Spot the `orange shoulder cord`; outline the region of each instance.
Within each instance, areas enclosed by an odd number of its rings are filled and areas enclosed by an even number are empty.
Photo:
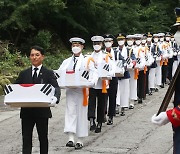
[[[144,70],[144,74],[146,74],[147,70],[148,70],[146,65],[145,64]],[[146,55],[149,49],[147,48],[149,47],[145,47],[145,53]]]
[[[88,97],[89,93],[88,95],[89,89],[90,88],[85,88],[81,89],[83,90],[83,106],[87,106],[88,104]]]
[[[138,79],[139,71],[136,67],[134,70],[134,79],[138,80],[136,79]]]
[[[102,80],[102,93],[107,93],[107,89],[106,88],[107,84],[106,86],[106,80]],[[107,64],[108,62],[108,58],[112,58],[112,56],[110,53],[106,54],[105,60]]]
[[[88,97],[89,93],[88,95],[89,91],[89,88],[84,88],[82,89],[83,93],[83,106],[87,106],[88,104]],[[93,58],[91,57],[89,57],[87,63],[87,69],[89,69],[89,65],[90,61],[95,62]]]
[[[134,71],[134,79],[136,79],[137,81],[139,73],[139,69],[135,68]],[[140,57],[140,52],[142,51],[141,47],[138,51],[138,57]]]

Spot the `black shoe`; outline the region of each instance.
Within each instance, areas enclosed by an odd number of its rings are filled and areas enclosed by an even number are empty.
[[[121,110],[121,114],[119,115],[124,116],[125,116],[124,106],[123,108],[122,106]]]
[[[134,109],[134,105],[132,104],[130,104],[129,109]]]
[[[107,119],[105,114],[103,123],[107,122]]]
[[[149,95],[152,95],[152,91],[153,90],[149,91]]]
[[[143,102],[142,99],[139,99],[138,102],[140,104],[144,103]]]
[[[119,105],[117,105],[116,108],[116,114],[119,114]]]
[[[159,86],[162,88],[164,88],[164,84],[163,84]]]
[[[101,128],[102,124],[100,123],[98,123],[96,129],[95,128],[95,133],[100,133],[101,132]]]
[[[82,143],[76,143],[75,145],[75,149],[78,150],[78,149],[82,149],[83,145]]]
[[[113,123],[113,118],[109,118],[107,124],[108,125],[112,125]]]
[[[158,92],[160,90],[157,88],[155,88],[155,92]]]
[[[90,118],[90,131],[94,131],[96,128],[96,124],[93,118]]]
[[[75,146],[73,142],[74,141],[68,141],[68,144],[67,142],[66,147],[74,147]]]

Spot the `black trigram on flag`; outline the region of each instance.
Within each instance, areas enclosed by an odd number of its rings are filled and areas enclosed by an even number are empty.
[[[122,66],[122,61],[118,61],[116,65],[118,65],[116,66],[121,68]]]
[[[49,94],[52,90],[52,86],[49,84],[45,84],[41,89],[40,91],[47,95],[49,95]]]
[[[149,56],[145,55],[145,60],[148,61],[148,57]]]
[[[60,78],[60,75],[58,73],[54,72],[54,77],[55,75],[56,79]]]
[[[141,62],[140,58],[137,58],[136,60],[139,65]]]
[[[89,71],[84,71],[81,76],[84,78],[86,78],[88,81],[89,77]]]
[[[157,52],[157,56],[160,57],[160,52]]]
[[[109,64],[105,64],[103,68],[104,69],[107,71],[109,71]]]
[[[127,64],[129,65],[131,61],[129,57],[126,59]]]
[[[5,85],[4,90],[5,95],[6,95],[13,91],[11,86],[9,85]]]

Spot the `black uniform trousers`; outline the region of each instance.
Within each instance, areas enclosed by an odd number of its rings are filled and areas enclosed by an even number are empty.
[[[108,112],[108,116],[111,117],[115,116],[116,102],[117,90],[118,78],[114,77],[113,76],[112,80],[110,80],[109,88],[108,91],[109,105]]]
[[[36,123],[36,125],[37,131],[39,139],[40,145],[40,154],[48,154],[48,118],[36,118],[38,117],[32,118],[34,117],[30,118],[29,117],[25,118],[22,118],[22,128],[23,144],[23,154],[31,154],[32,152],[32,137],[33,129]]]
[[[137,95],[139,99],[143,99],[144,98],[145,100],[146,94],[146,87],[145,89],[146,85],[146,81],[145,77],[146,79],[146,74],[144,74],[144,70],[140,70],[142,71],[139,71],[139,74],[137,82]]]
[[[180,127],[176,127],[178,128],[173,128],[173,154],[180,154]]]
[[[174,58],[169,58],[168,61],[168,75],[167,76],[170,81],[172,80],[172,68],[173,66]]]
[[[162,84],[165,84],[167,76],[168,69],[168,65],[162,65]]]
[[[98,89],[90,88],[89,91],[89,97],[88,112],[88,121],[91,118],[95,119],[96,115],[95,112],[96,114],[96,101],[97,103],[97,122],[102,123],[104,122],[104,116],[105,102],[107,94],[108,93],[102,93],[102,89]]]
[[[149,94],[149,73],[150,67],[147,67],[147,70],[145,75],[146,77],[146,82],[145,80],[146,84],[146,94]]]

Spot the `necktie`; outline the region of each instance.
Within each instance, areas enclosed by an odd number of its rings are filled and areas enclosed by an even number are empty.
[[[75,70],[76,65],[78,60],[76,60],[78,59],[74,57],[74,63],[73,70]]]
[[[33,81],[33,83],[36,83],[37,81],[37,72],[38,68],[34,68]]]

